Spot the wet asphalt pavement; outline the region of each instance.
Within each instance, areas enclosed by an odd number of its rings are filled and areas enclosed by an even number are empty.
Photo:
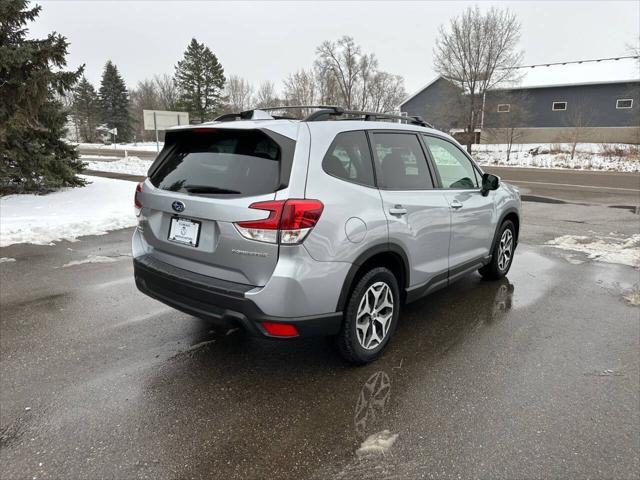
[[[620,210],[526,203],[529,220],[508,279],[488,283],[475,274],[406,308],[393,341],[381,360],[361,368],[342,363],[329,341],[323,339],[277,342],[247,338],[240,332],[217,332],[204,321],[173,310],[136,292],[129,255],[130,229],[50,246],[17,245],[1,249],[0,256],[17,259],[0,265],[0,475],[1,479],[132,478],[167,479],[214,478],[352,479],[457,478],[508,479],[533,478],[637,479],[640,471],[640,308],[626,303],[622,296],[638,289],[638,271],[625,266],[588,261],[577,265],[567,262],[562,252],[541,245],[564,229],[610,232],[612,221],[630,232],[638,231],[638,215]],[[358,452],[365,439],[373,434],[397,438],[385,454]]]

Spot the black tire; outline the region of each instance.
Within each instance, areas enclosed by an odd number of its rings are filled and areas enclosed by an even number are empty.
[[[478,271],[485,279],[496,280],[504,277],[508,272],[513,262],[513,256],[516,245],[516,231],[513,222],[509,220],[505,220],[501,225],[492,250],[492,257],[491,262],[478,270]],[[501,265],[500,256],[501,240],[506,230],[510,230],[512,241],[511,253],[508,262],[505,264]]]
[[[338,348],[343,358],[351,363],[360,365],[372,362],[380,356],[386,347],[397,326],[400,309],[400,297],[397,279],[391,271],[384,267],[378,267],[370,270],[360,278],[353,289],[346,306],[342,328],[336,339]],[[376,346],[368,349],[364,347],[359,339],[356,324],[358,310],[363,297],[373,285],[383,283],[389,287],[393,302],[391,314],[386,333]],[[372,321],[370,316],[369,318],[373,329],[380,328],[380,324]],[[388,306],[384,311],[388,314]],[[377,329],[376,333],[381,331]]]

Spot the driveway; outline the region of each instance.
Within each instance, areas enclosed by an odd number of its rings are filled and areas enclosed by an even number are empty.
[[[611,478],[638,478],[640,442],[640,342],[639,309],[624,299],[638,290],[638,271],[628,266],[596,262],[543,245],[559,233],[605,232],[618,224],[621,231],[637,232],[637,215],[621,209],[525,203],[526,226],[508,279],[488,283],[475,274],[405,309],[392,344],[380,361],[359,369],[345,364],[324,338],[285,343],[247,338],[239,331],[217,332],[206,322],[171,309],[135,291],[129,249],[130,229],[50,246],[15,245],[0,250],[0,257],[16,259],[0,263],[0,469],[3,479],[118,478],[180,479],[195,478],[374,479],[396,478]],[[574,218],[585,223],[562,223]]]

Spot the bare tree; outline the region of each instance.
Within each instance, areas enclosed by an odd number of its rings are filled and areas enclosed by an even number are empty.
[[[129,114],[133,121],[133,129],[137,138],[149,141],[155,138],[153,132],[144,130],[143,117],[143,110],[159,110],[163,109],[159,94],[157,85],[154,80],[147,79],[139,82],[135,88],[130,91]]]
[[[467,149],[470,153],[482,106],[482,99],[488,90],[503,82],[512,81],[516,75],[514,68],[520,64],[523,55],[517,48],[520,35],[520,25],[516,16],[508,10],[492,8],[484,14],[476,6],[467,8],[465,12],[451,20],[448,29],[441,25],[434,52],[434,66],[437,72],[458,87],[466,96],[466,113]]]
[[[269,107],[278,106],[279,101],[276,94],[275,87],[274,83],[270,81],[265,81],[260,84],[258,88],[254,99],[256,108],[262,108]]]
[[[640,35],[635,43],[628,43],[625,45],[625,49],[627,54],[636,57],[636,62],[640,67]]]
[[[174,78],[171,75],[165,74],[154,76],[154,82],[157,88],[157,92],[162,109],[172,111],[177,110],[178,98],[178,89]]]
[[[532,102],[530,97],[526,92],[514,90],[494,91],[487,95],[487,99],[484,111],[485,116],[484,121],[486,128],[486,134],[488,138],[496,143],[507,145],[506,157],[506,161],[509,161],[512,150],[514,144],[520,143],[526,133],[523,129],[528,123],[531,116]]]
[[[316,50],[318,57],[316,61],[316,67],[323,74],[330,74],[335,80],[341,95],[344,107],[352,109],[356,103],[357,87],[363,65],[361,50],[352,37],[348,36],[343,36],[337,42],[327,41],[323,42]]]
[[[380,71],[373,75],[368,88],[367,96],[364,102],[363,108],[370,111],[386,113],[396,111],[401,103],[407,95],[404,85],[404,80],[401,76],[395,75]]]
[[[285,102],[289,105],[312,105],[316,102],[317,94],[317,83],[313,70],[306,70],[302,69],[288,76],[284,81],[284,90]],[[298,113],[303,116],[311,112],[302,111]]]
[[[577,144],[588,138],[591,132],[591,128],[593,115],[593,110],[589,101],[585,98],[580,98],[567,104],[566,122],[568,129],[566,139],[571,146],[571,160],[573,160],[575,155]]]
[[[361,110],[366,110],[371,99],[372,92],[372,88],[375,88],[374,82],[383,80],[379,77],[378,62],[374,54],[365,54],[360,57],[359,76],[359,81],[356,86],[356,90],[358,99],[357,103],[354,107]]]
[[[253,96],[253,86],[246,80],[236,75],[231,75],[228,79],[225,92],[229,110],[236,112],[247,110],[251,107]]]
[[[71,133],[67,127],[67,138],[73,141],[78,142],[82,141],[81,131],[80,131],[78,114],[75,107],[76,101],[76,97],[74,89],[59,95],[56,91],[55,97],[63,106],[64,109],[67,113],[67,125],[73,127],[73,131]]]
[[[351,37],[345,36],[335,42],[325,41],[316,50],[317,57],[311,70],[300,70],[288,76],[284,81],[284,90],[285,102],[289,105],[337,105],[354,110],[370,110],[378,112],[395,112],[406,95],[403,77],[379,70],[378,61],[374,54],[363,54],[361,49]],[[309,112],[299,112],[303,115]]]
[[[313,73],[315,80],[317,92],[317,96],[316,101],[323,105],[344,105],[336,77],[331,72],[316,65],[314,67]]]

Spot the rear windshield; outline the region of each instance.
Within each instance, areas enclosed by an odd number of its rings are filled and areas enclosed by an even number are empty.
[[[151,171],[150,180],[154,186],[165,190],[200,195],[257,195],[275,192],[281,186],[281,162],[283,153],[281,145],[268,135],[259,130],[227,130],[204,129],[200,130],[180,132],[172,138],[173,144],[166,149],[157,167]]]

